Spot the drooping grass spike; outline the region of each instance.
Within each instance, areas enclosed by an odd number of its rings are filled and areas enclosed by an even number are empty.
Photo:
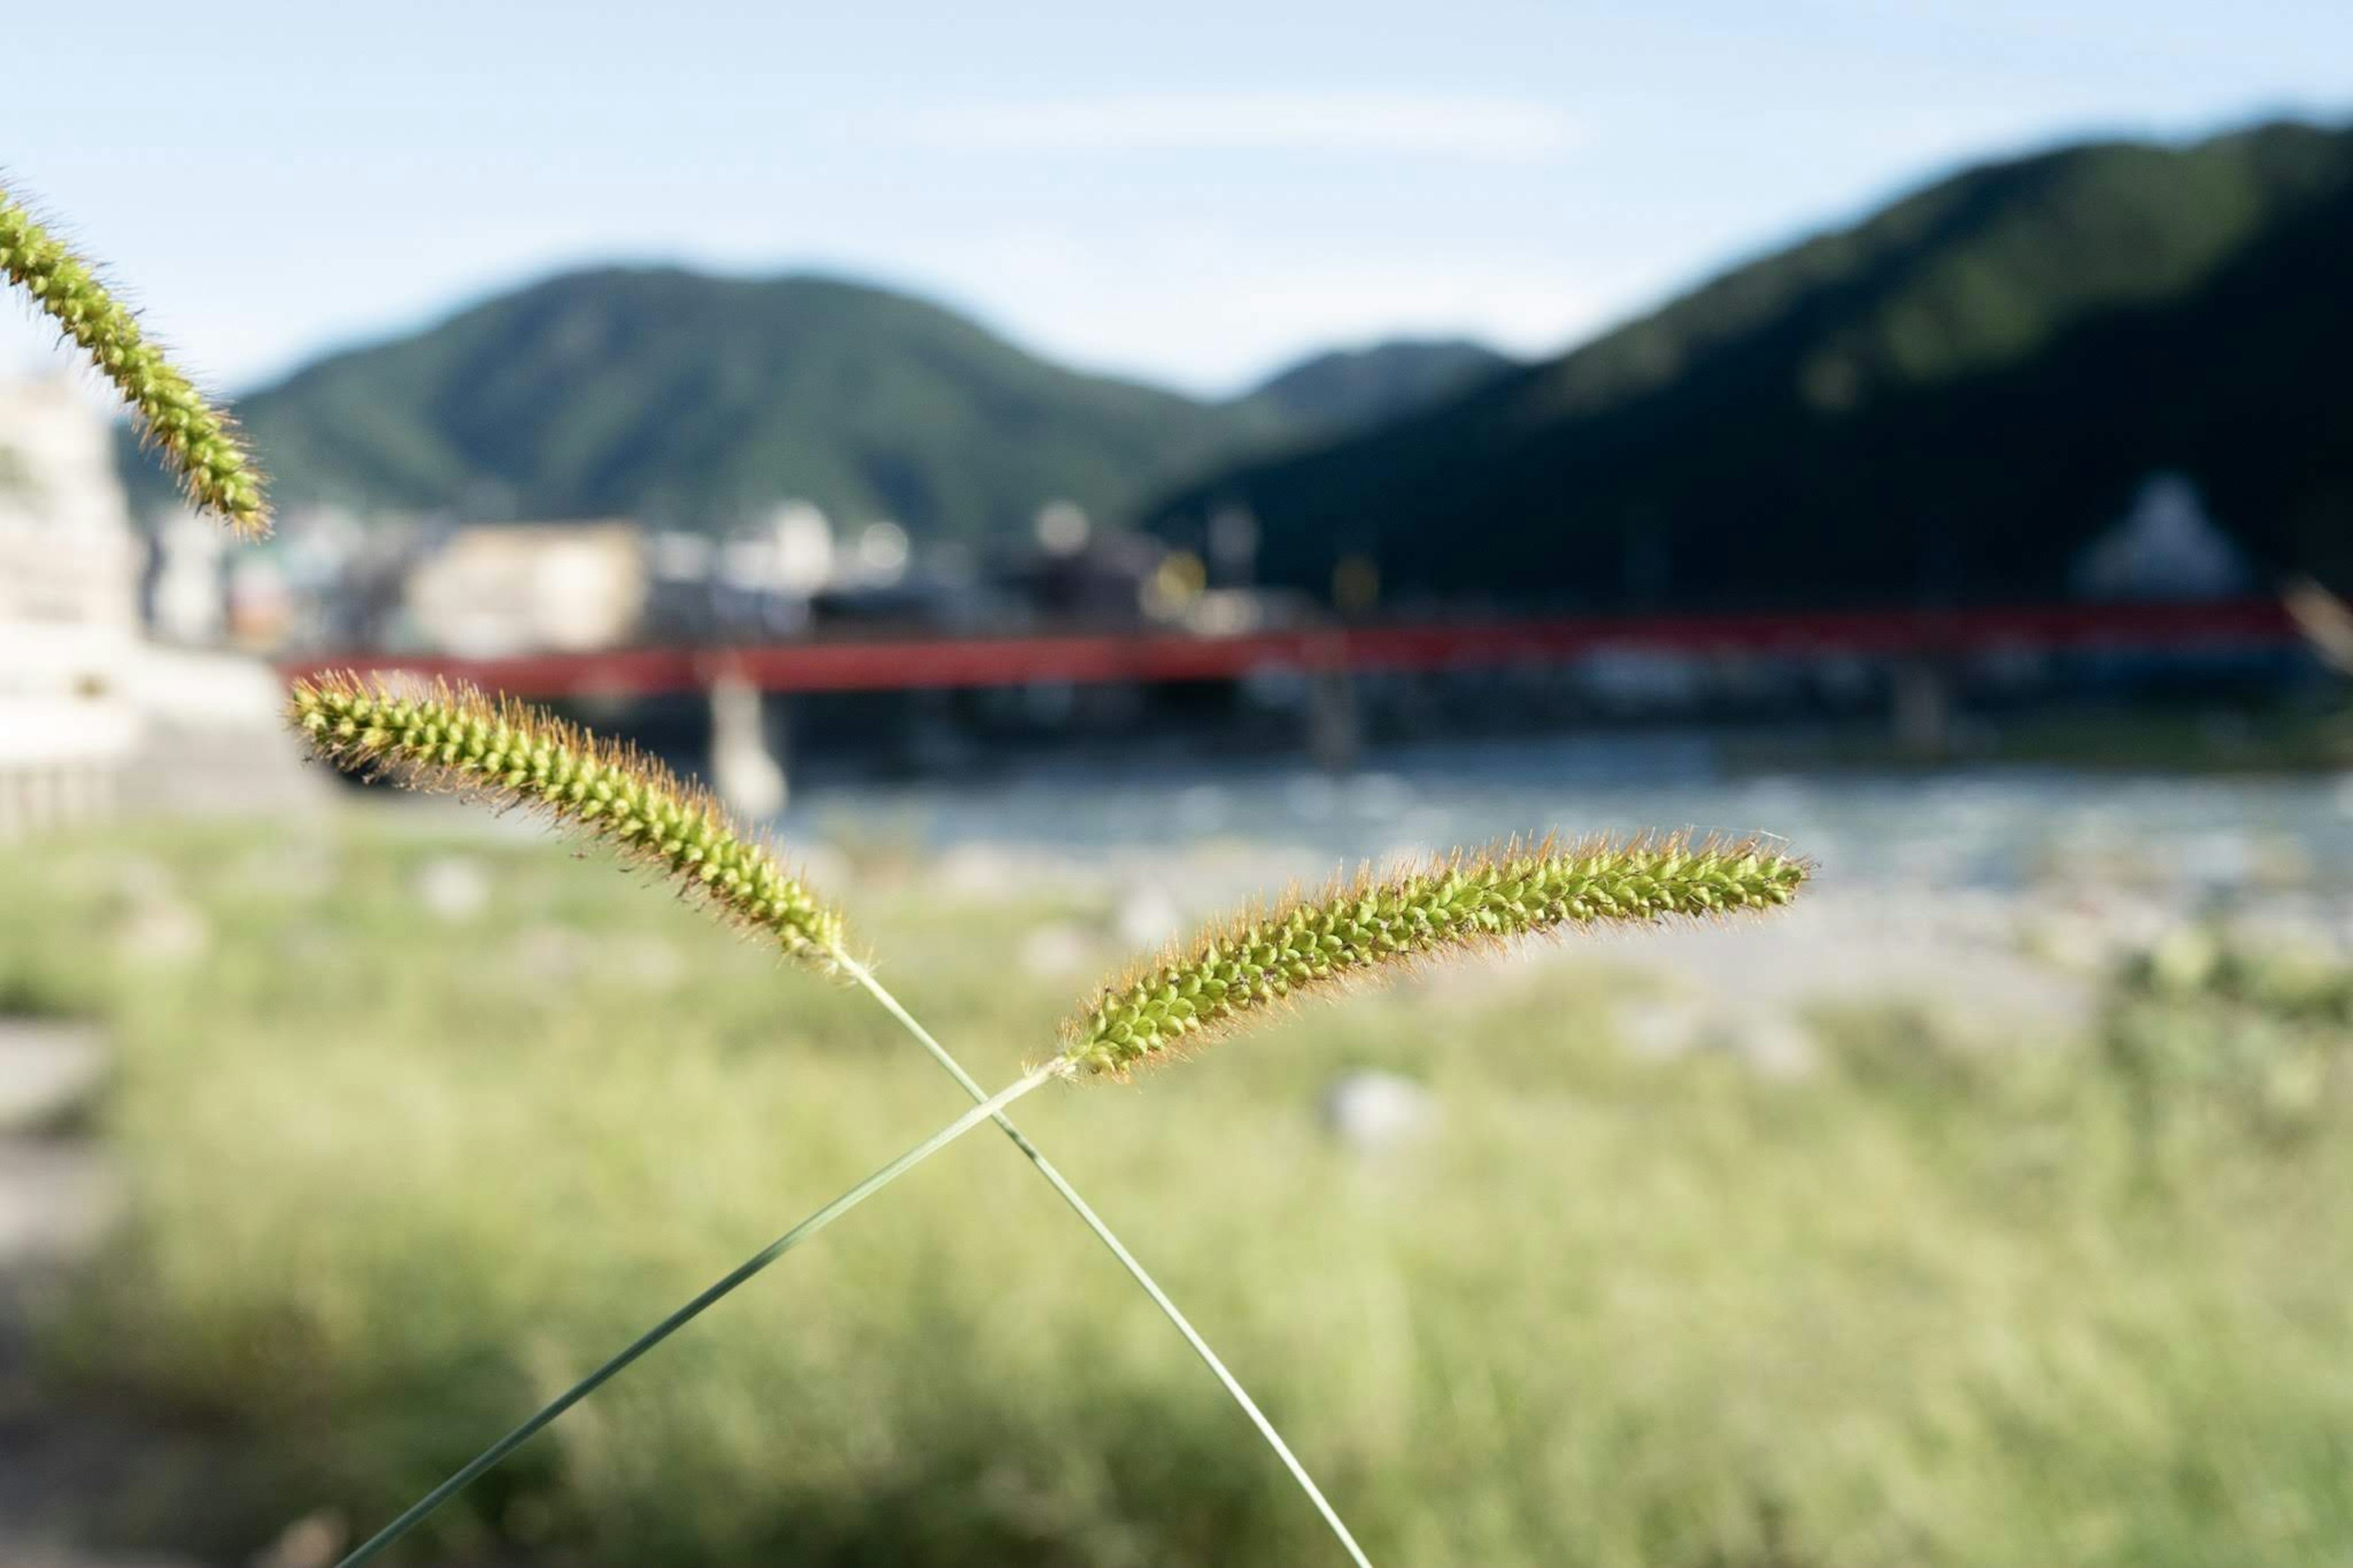
[[[23,205],[0,187],[0,274],[26,291],[110,381],[141,424],[143,437],[164,450],[194,503],[220,516],[240,537],[258,538],[268,534],[270,521],[263,476],[228,416],[210,404],[142,331],[134,313],[112,296],[90,264],[52,236]]]
[[[1187,1044],[1217,1038],[1278,1005],[1457,952],[1573,928],[1766,910],[1788,904],[1810,874],[1810,864],[1762,842],[1641,837],[1508,844],[1474,854],[1454,853],[1396,875],[1339,879],[1315,897],[1294,899],[1219,923],[1099,992],[1065,1027],[1060,1058],[1093,1072],[1121,1074]]]
[[[319,754],[349,772],[387,774],[409,787],[442,790],[545,814],[568,829],[606,842],[631,859],[650,866],[732,923],[771,936],[786,952],[825,968],[836,963],[843,934],[842,918],[780,862],[770,845],[739,828],[716,799],[632,747],[608,741],[524,703],[486,696],[470,686],[438,681],[409,688],[396,679],[338,673],[300,679],[289,698],[289,721]]]
[[[846,973],[864,988],[968,1094],[977,1108],[946,1131],[874,1176],[727,1276],[485,1450],[344,1559],[338,1568],[356,1568],[397,1541],[502,1458],[694,1315],[981,1119],[992,1120],[1111,1252],[1201,1359],[1273,1451],[1357,1568],[1371,1568],[1366,1554],[1306,1468],[1234,1374],[1104,1221],[1005,1113],[1013,1097],[1077,1070],[1071,1062],[1051,1060],[1008,1090],[993,1098],[842,943],[841,920],[780,871],[764,846],[747,845],[710,796],[639,754],[525,705],[446,684],[412,687],[399,680],[338,673],[298,680],[290,698],[289,721],[319,754],[351,772],[390,774],[409,786],[446,789],[493,804],[535,809],[657,865],[728,918],[772,931],[787,951]]]

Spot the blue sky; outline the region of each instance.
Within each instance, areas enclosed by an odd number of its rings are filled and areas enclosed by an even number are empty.
[[[527,0],[164,4],[124,0],[72,26],[17,26],[0,118],[0,166],[113,267],[170,342],[233,391],[327,347],[387,333],[551,268],[601,258],[671,259],[746,272],[815,265],[937,295],[1044,353],[1215,393],[1234,388],[1303,349],[1400,332],[1470,332],[1529,353],[1560,347],[1741,257],[1854,213],[1959,161],[2096,132],[2181,136],[2279,112],[2353,118],[2353,4],[1982,0],[1949,5],[1832,0],[1638,6],[1477,0],[1191,0],[1171,5],[691,0],[668,5]],[[34,358],[40,335],[17,318],[0,325],[0,361]]]

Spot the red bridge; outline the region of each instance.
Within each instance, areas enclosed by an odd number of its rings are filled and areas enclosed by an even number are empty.
[[[1941,658],[2001,651],[2249,649],[2292,647],[2299,640],[2294,622],[2279,601],[2262,599],[2182,605],[2122,605],[1762,615],[1574,617],[1281,630],[1223,637],[1160,632],[904,638],[838,638],[760,645],[628,648],[486,658],[362,654],[284,662],[289,678],[333,668],[393,669],[447,677],[527,698],[628,697],[701,691],[725,676],[776,692],[911,689],[1064,683],[1222,681],[1277,668],[1305,671],[1428,671],[1569,662],[1592,654],[1642,652],[1683,656]]]

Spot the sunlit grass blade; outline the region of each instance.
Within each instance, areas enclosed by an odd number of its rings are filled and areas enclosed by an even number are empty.
[[[583,1399],[757,1274],[1010,1103],[1069,1071],[1057,1062],[1036,1068],[868,1176],[706,1288],[491,1445],[342,1560],[337,1568],[353,1568],[375,1558],[417,1527],[440,1507]]]
[[[1114,1258],[1197,1354],[1278,1458],[1353,1562],[1364,1568],[1372,1566],[1349,1528],[1260,1405],[1169,1296],[1059,1170],[1000,1109],[993,1117],[998,1127]],[[863,964],[837,952],[838,961],[976,1102],[986,1100],[986,1092],[961,1065]]]

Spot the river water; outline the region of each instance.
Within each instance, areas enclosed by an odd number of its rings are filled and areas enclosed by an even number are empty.
[[[1778,836],[1820,863],[1825,881],[2016,891],[2054,875],[2211,889],[2292,886],[2339,895],[2353,889],[2353,775],[2179,775],[1990,766],[1925,773],[1810,772],[1734,775],[1720,767],[1704,735],[1623,741],[1562,740],[1417,747],[1373,756],[1345,776],[1273,763],[1155,762],[1147,767],[1061,761],[974,778],[819,785],[797,792],[784,826],[788,836],[892,837],[933,852],[977,844],[1071,856],[1261,844],[1331,859],[1356,859],[1535,832],[1667,830]]]

